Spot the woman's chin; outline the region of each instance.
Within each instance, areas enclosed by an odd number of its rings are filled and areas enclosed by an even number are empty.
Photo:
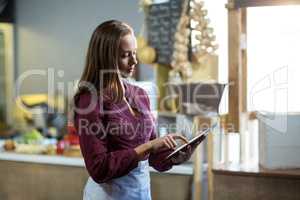
[[[121,77],[122,75],[122,78],[128,78],[132,77],[133,73],[122,73]]]

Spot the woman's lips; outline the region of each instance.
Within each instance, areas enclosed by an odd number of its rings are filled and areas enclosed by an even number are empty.
[[[129,72],[133,72],[134,71],[134,67],[130,68],[129,67]]]

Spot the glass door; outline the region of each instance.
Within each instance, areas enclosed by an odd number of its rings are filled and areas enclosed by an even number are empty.
[[[248,8],[248,34],[248,110],[260,110],[275,113],[300,112],[300,103],[299,105],[300,96],[298,87],[299,83],[300,69],[299,70],[300,62],[299,56],[300,48],[300,26],[299,22],[300,14],[300,5],[294,5],[290,6],[283,6]]]

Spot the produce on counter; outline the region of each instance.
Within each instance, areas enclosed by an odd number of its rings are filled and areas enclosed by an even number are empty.
[[[3,146],[6,151],[11,151],[15,150],[16,146],[16,145],[15,141],[8,139],[10,140],[6,140],[4,144],[4,146]]]
[[[33,128],[17,137],[5,141],[3,146],[5,151],[12,151],[16,153],[29,154],[37,154],[56,155],[60,155],[76,157],[82,157],[81,152],[79,144],[79,137],[74,126],[68,125],[68,133],[59,141],[55,138],[47,138],[42,135],[39,131]]]
[[[39,142],[44,139],[44,138],[41,133],[37,130],[35,129],[33,129],[25,133],[22,137],[24,141],[24,143],[28,144],[35,143]]]
[[[15,151],[16,153],[33,154],[41,154],[46,151],[46,146],[37,144],[17,144],[16,147]]]
[[[76,128],[72,125],[68,125],[67,129],[68,131],[68,133],[64,136],[64,140],[68,142],[71,145],[79,145],[79,137],[77,133]]]
[[[65,156],[76,157],[80,157],[82,156],[81,152],[80,147],[79,145],[70,145],[69,147],[64,150],[63,155]]]
[[[65,156],[78,157],[82,157],[79,142],[79,137],[75,128],[72,124],[69,124],[68,127],[68,133],[69,134],[65,135],[63,142],[64,145],[64,149],[62,153]],[[60,142],[62,142],[61,140]]]
[[[45,152],[42,152],[48,155],[56,155],[56,151],[57,151],[56,145],[52,144],[50,144],[46,146]]]

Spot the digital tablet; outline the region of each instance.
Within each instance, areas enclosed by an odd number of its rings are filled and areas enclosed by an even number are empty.
[[[176,149],[166,157],[166,161],[167,160],[171,158],[177,154],[179,152],[185,148],[189,145],[194,145],[192,144],[198,143],[200,144],[206,137],[217,125],[218,124],[215,124],[209,128],[205,129],[206,130],[200,131],[202,132],[190,140],[189,141],[189,142],[182,145],[178,148]]]

